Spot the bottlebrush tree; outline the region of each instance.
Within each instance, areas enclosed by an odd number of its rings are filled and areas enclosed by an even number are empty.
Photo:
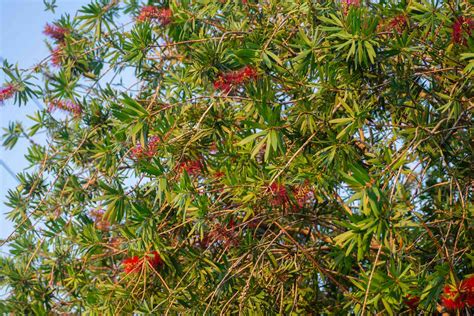
[[[26,158],[32,166],[18,175],[20,184],[8,193],[7,216],[15,225],[14,233],[1,243],[9,253],[0,259],[0,274],[5,294],[1,297],[0,312],[18,314],[241,314],[252,315],[405,314],[446,312],[453,315],[469,313],[474,303],[473,201],[474,9],[470,1],[316,1],[312,0],[264,1],[121,1],[95,0],[75,13],[50,22],[44,31],[52,55],[34,67],[18,67],[5,62],[2,67],[7,79],[0,91],[3,116],[34,97],[44,103],[44,109],[31,116],[31,128],[15,122],[5,131],[3,146],[11,149],[20,137],[32,140]],[[37,133],[46,133],[46,142],[34,141]]]

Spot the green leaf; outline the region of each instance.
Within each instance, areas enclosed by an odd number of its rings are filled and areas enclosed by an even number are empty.
[[[254,140],[258,137],[261,136],[266,135],[267,132],[265,131],[261,131],[259,132],[251,135],[245,138],[239,142],[238,141],[237,145],[242,146],[243,146],[248,143],[253,141]]]

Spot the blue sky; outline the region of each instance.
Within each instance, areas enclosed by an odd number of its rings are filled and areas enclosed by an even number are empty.
[[[49,52],[44,42],[45,37],[42,33],[45,23],[50,23],[65,13],[73,15],[82,6],[90,2],[89,0],[57,0],[58,7],[53,15],[52,11],[45,12],[43,0],[0,0],[0,58],[6,59],[10,63],[17,63],[23,68],[28,68],[42,60]],[[4,204],[8,189],[13,188],[17,185],[17,181],[5,170],[4,166],[0,164],[0,238],[6,238],[12,231],[12,225],[5,218],[5,213],[8,209]],[[7,127],[10,121],[23,121],[25,126],[31,125],[25,117],[35,112],[37,105],[32,101],[26,106],[18,107],[7,101],[0,109],[0,122],[1,132],[3,135],[3,128]],[[0,151],[0,159],[15,173],[22,171],[28,164],[24,157],[27,147],[27,141],[21,140],[13,150],[6,150],[1,146]],[[0,71],[0,86],[6,80]]]

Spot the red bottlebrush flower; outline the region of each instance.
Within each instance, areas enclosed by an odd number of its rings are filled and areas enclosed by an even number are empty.
[[[460,289],[464,297],[465,304],[469,307],[474,307],[474,276],[471,276],[461,282]]]
[[[163,264],[163,261],[160,255],[157,251],[150,252],[152,253],[147,254],[146,258],[145,262],[146,261],[155,269],[159,267],[159,266]]]
[[[390,31],[395,30],[399,33],[403,32],[403,30],[407,27],[408,23],[406,18],[404,15],[400,14],[392,19],[389,23],[388,25],[390,29],[388,30]]]
[[[14,95],[17,91],[16,86],[15,88],[12,84],[8,84],[8,85],[2,88],[0,88],[0,104],[1,104],[6,100],[14,96]]]
[[[222,245],[227,248],[228,247],[232,247],[237,246],[240,242],[238,236],[238,232],[236,231],[237,225],[233,218],[231,219],[226,226],[219,223],[209,232],[205,234],[203,239],[199,242],[202,248],[207,248],[211,245]]]
[[[253,80],[257,78],[257,73],[256,69],[250,66],[246,66],[240,71],[239,76],[241,81]]]
[[[232,218],[231,218],[228,223],[227,227],[229,228],[227,229],[233,229],[235,228],[237,224],[235,220]]]
[[[137,256],[132,256],[134,257],[123,259],[122,263],[124,267],[124,271],[126,274],[139,272],[145,265],[151,265],[155,269],[159,267],[159,266],[163,264],[161,257],[157,251],[153,251],[153,252],[146,254],[142,259]]]
[[[416,310],[420,302],[420,298],[417,296],[413,296],[409,294],[407,295],[406,296],[404,302],[409,308],[411,310]]]
[[[158,19],[163,26],[168,25],[170,22],[171,24],[172,16],[172,11],[169,9],[162,9],[160,15]]]
[[[171,10],[167,8],[161,9],[157,7],[153,6],[144,6],[141,10],[137,18],[137,21],[142,22],[147,21],[158,20],[162,26],[169,24],[170,23],[171,23],[172,16],[172,12]]]
[[[217,79],[213,84],[214,88],[217,90],[221,90],[225,92],[229,92],[232,88],[232,86],[230,83],[226,82],[225,78],[223,76],[219,75]]]
[[[63,55],[64,57],[63,47],[60,45],[53,49],[53,50],[51,54],[51,61],[52,65],[56,67],[60,67],[62,63]]]
[[[471,36],[472,34],[472,30],[474,30],[474,20],[470,18],[468,18],[461,16],[454,21],[452,28],[452,39],[454,43],[463,45],[467,45],[467,38]]]
[[[141,263],[141,261],[138,256],[132,256],[134,257],[124,259],[122,262],[122,263],[124,267],[124,272],[127,274],[139,271]]]
[[[65,35],[69,33],[69,30],[63,27],[62,27],[55,25],[46,24],[43,33],[46,35],[60,42],[64,41]]]
[[[222,171],[218,171],[214,173],[213,177],[216,179],[217,179],[221,178],[225,176],[225,173]]]
[[[77,104],[69,100],[64,100],[66,101],[60,100],[54,100],[49,102],[48,110],[51,112],[55,110],[56,109],[58,109],[72,113],[76,116],[76,117],[81,115],[82,111],[81,107]]]
[[[196,176],[200,174],[203,168],[203,164],[202,164],[201,160],[189,160],[187,161],[182,162],[177,166],[177,170],[181,173],[184,169],[191,176]]]
[[[139,143],[133,148],[131,153],[132,157],[139,160],[142,159],[149,159],[156,155],[156,154],[160,140],[157,136],[151,136],[146,147]]]
[[[360,6],[360,0],[343,0],[341,1],[344,6],[358,6],[356,7]]]
[[[156,17],[159,13],[159,8],[152,6],[144,6],[141,10],[137,18],[137,20],[141,22],[150,20]]]
[[[442,304],[446,309],[451,310],[461,309],[465,307],[465,302],[463,301],[463,297],[458,289],[454,288],[449,285],[446,285],[443,290],[443,295],[442,293],[441,300]]]
[[[311,203],[314,198],[314,193],[306,180],[305,183],[293,189],[293,194],[296,200],[297,204],[299,208],[303,208],[306,205]]]
[[[275,182],[270,185],[269,189],[272,195],[272,197],[270,201],[271,204],[275,206],[280,206],[285,204],[289,201],[288,194],[288,193],[285,186],[281,184]]]
[[[359,7],[360,5],[360,0],[341,0],[341,2],[343,9],[343,13],[346,15],[350,8],[351,7]]]
[[[256,69],[250,66],[246,66],[240,70],[224,73],[219,74],[213,85],[216,90],[221,90],[225,92],[229,92],[234,87],[238,85],[243,84],[251,80],[255,80],[258,74]]]

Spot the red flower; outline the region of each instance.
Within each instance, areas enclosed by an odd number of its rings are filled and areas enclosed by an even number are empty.
[[[49,102],[48,110],[51,112],[55,110],[56,109],[60,109],[74,114],[74,116],[79,116],[82,114],[82,110],[80,106],[77,104],[69,100],[64,100],[66,101],[60,100],[54,100]]]
[[[271,204],[275,206],[280,206],[286,204],[289,200],[287,191],[285,186],[281,184],[275,182],[270,185],[269,189],[272,195],[272,199],[270,201]]]
[[[222,171],[219,171],[215,172],[213,176],[214,176],[214,178],[218,179],[224,177],[225,175],[226,174]]]
[[[343,10],[344,14],[347,14],[348,11],[351,6],[358,7],[360,6],[360,0],[341,0],[342,6],[343,6]]]
[[[169,9],[162,9],[160,15],[161,16],[157,19],[160,21],[161,25],[166,25],[170,23],[171,23],[172,17],[172,11]]]
[[[464,300],[467,306],[472,307],[474,307],[474,276],[471,276],[461,282],[460,289],[464,297]]]
[[[389,31],[394,30],[395,30],[399,33],[401,33],[407,26],[407,20],[405,16],[401,14],[392,19],[389,23],[388,25],[390,29]]]
[[[452,38],[453,42],[458,44],[467,45],[467,38],[471,36],[472,34],[472,30],[474,30],[474,20],[470,18],[467,18],[462,16],[458,18],[457,18],[453,24],[452,29]]]
[[[134,257],[124,259],[122,262],[122,263],[124,267],[124,272],[128,274],[134,272],[138,272],[138,271],[140,268],[140,261],[141,261],[138,256],[132,256]]]
[[[123,259],[122,263],[124,267],[124,271],[126,274],[139,272],[143,267],[145,265],[151,265],[155,269],[159,267],[159,266],[163,264],[161,257],[157,251],[153,251],[153,252],[146,254],[142,259],[137,256],[132,256],[134,257]]]
[[[232,218],[231,218],[228,223],[227,227],[230,229],[234,229],[235,228],[237,224],[235,220]]]
[[[203,238],[200,242],[201,248],[207,248],[212,245],[222,245],[226,248],[229,247],[233,247],[237,246],[240,242],[238,235],[237,227],[237,223],[232,218],[226,226],[219,223],[209,232],[205,234]]]
[[[197,176],[202,171],[203,167],[201,160],[189,160],[181,162],[177,167],[177,170],[181,173],[184,169],[191,176]]]
[[[65,35],[69,33],[69,30],[63,27],[62,27],[55,25],[46,24],[43,33],[46,35],[60,42],[64,41]]]
[[[251,80],[256,79],[257,75],[257,73],[256,69],[250,66],[246,66],[240,71],[239,76],[239,80],[242,81]]]
[[[463,301],[463,297],[460,292],[457,288],[454,288],[449,285],[446,285],[443,290],[444,293],[441,297],[441,301],[443,305],[446,309],[453,310],[460,309],[464,308],[465,304]]]
[[[145,261],[149,263],[154,269],[158,268],[159,266],[163,264],[162,258],[161,257],[157,251],[153,251],[147,255]]]
[[[141,143],[137,143],[137,144],[132,150],[131,154],[133,158],[140,159],[146,158],[147,159],[151,158],[156,154],[160,140],[157,136],[151,136],[146,147],[142,146]]]
[[[221,90],[225,92],[229,92],[232,88],[232,85],[229,83],[227,81],[222,75],[219,75],[217,79],[213,84],[214,88],[217,90]]]
[[[60,45],[53,49],[53,50],[51,54],[51,61],[52,65],[57,67],[61,66],[63,57],[64,56],[63,47]]]
[[[164,8],[166,9],[161,9],[154,6],[144,6],[141,10],[137,18],[137,21],[143,22],[145,21],[158,20],[162,26],[169,24],[171,21],[172,16],[172,12],[170,9]]]
[[[416,310],[419,304],[420,300],[421,299],[417,296],[413,296],[409,294],[405,296],[405,304],[412,310]]]
[[[0,88],[0,104],[4,103],[2,102],[4,101],[14,96],[14,95],[17,91],[16,86],[15,88],[12,84],[8,84],[8,85],[2,88]]]
[[[314,198],[314,193],[310,186],[308,181],[305,181],[305,183],[300,185],[295,188],[293,188],[293,194],[296,200],[297,204],[299,208],[303,208],[306,205],[311,203]]]
[[[225,92],[229,92],[233,87],[247,82],[251,80],[255,80],[257,77],[257,70],[250,66],[246,66],[240,70],[224,73],[219,74],[214,82],[214,88],[217,90],[221,90]]]
[[[355,6],[359,6],[360,4],[360,0],[342,0],[343,5],[351,6],[351,5]]]

